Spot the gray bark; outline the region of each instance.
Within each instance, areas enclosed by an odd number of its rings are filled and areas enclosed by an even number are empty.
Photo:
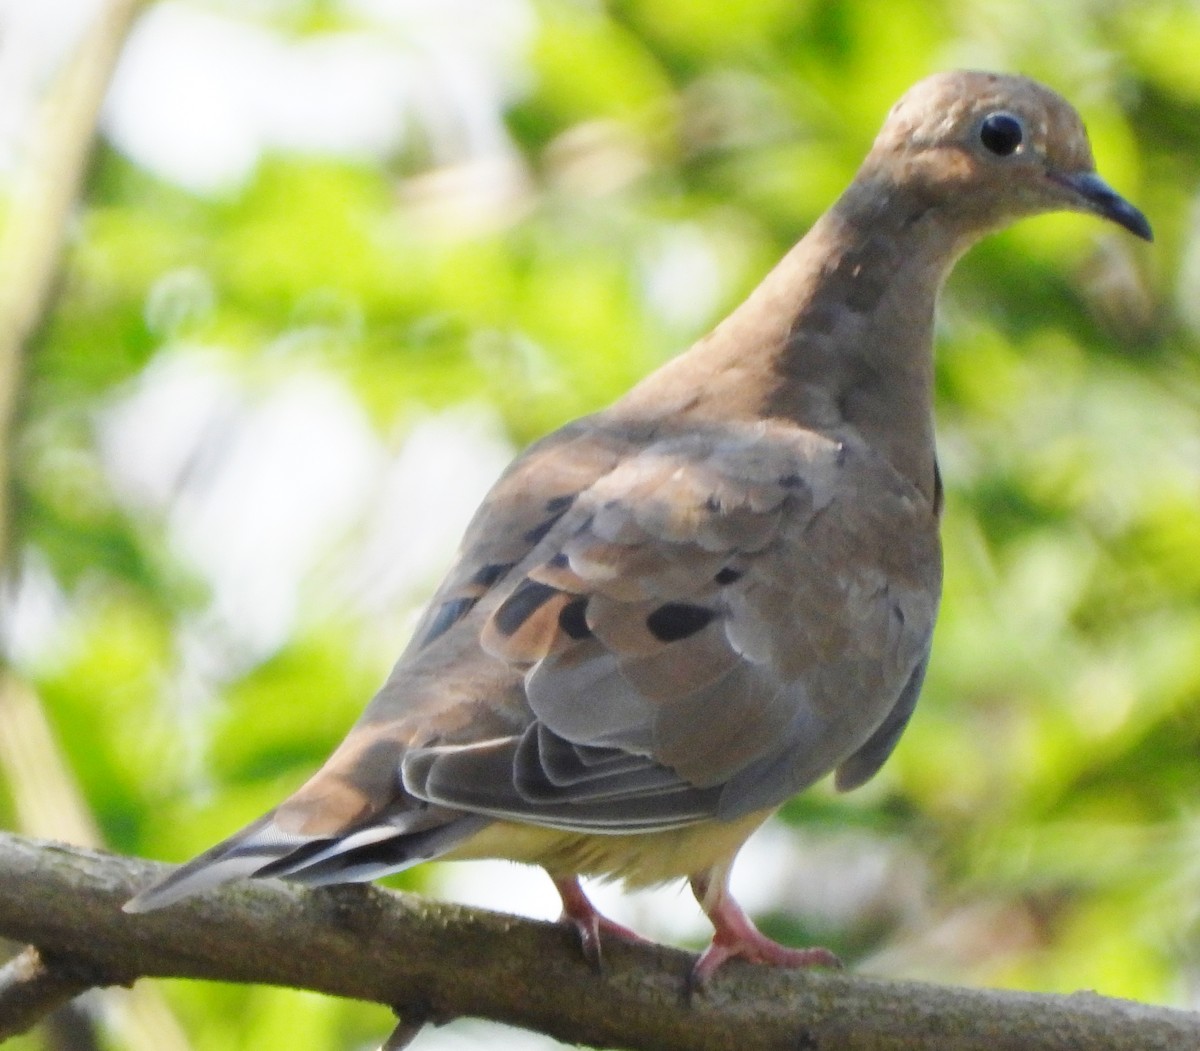
[[[133,916],[120,912],[121,903],[164,871],[163,865],[0,833],[0,935],[37,947],[38,956],[0,972],[0,1038],[22,1030],[35,1020],[27,1005],[40,988],[50,1009],[86,984],[131,983],[142,977],[176,977],[282,985],[391,1005],[409,1027],[466,1015],[522,1026],[574,1043],[652,1051],[776,1051],[1174,1051],[1200,1047],[1200,1015],[1081,993],[1065,996],[965,989],[870,979],[845,973],[793,972],[732,963],[702,992],[688,999],[684,980],[695,957],[681,950],[647,945],[609,944],[602,975],[583,962],[572,933],[561,927],[362,886],[308,890],[274,881],[244,882],[155,913]]]

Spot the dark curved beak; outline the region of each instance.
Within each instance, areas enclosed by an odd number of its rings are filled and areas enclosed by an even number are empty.
[[[1110,187],[1100,176],[1093,172],[1076,173],[1052,173],[1051,178],[1069,191],[1079,209],[1091,212],[1116,223],[1140,238],[1149,241],[1153,241],[1153,232],[1145,215]]]

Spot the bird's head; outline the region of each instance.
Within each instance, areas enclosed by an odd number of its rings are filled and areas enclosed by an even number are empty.
[[[890,198],[898,194],[912,199],[913,219],[929,216],[950,224],[968,241],[1021,217],[1059,210],[1089,212],[1112,221],[1147,241],[1153,237],[1144,214],[1109,187],[1096,172],[1089,140],[1080,116],[1065,99],[1027,77],[962,71],[935,74],[917,83],[892,108],[859,177]]]

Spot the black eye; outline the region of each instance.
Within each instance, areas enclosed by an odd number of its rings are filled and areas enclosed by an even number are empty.
[[[995,155],[1004,157],[1012,155],[1022,144],[1024,133],[1020,120],[1011,114],[1003,112],[989,114],[982,122],[979,133],[980,140],[985,148]]]

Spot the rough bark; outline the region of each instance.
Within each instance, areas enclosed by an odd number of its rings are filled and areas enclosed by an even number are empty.
[[[722,971],[704,992],[687,999],[684,978],[694,958],[681,950],[645,945],[608,945],[603,975],[586,966],[569,932],[556,926],[361,886],[308,890],[278,882],[246,882],[160,912],[131,917],[119,911],[124,900],[164,870],[157,864],[0,833],[0,935],[31,944],[62,975],[97,983],[130,983],[141,977],[173,977],[276,984],[391,1005],[410,1024],[469,1015],[522,1026],[574,1043],[652,1051],[739,1049],[836,1051],[1169,1051],[1200,1046],[1200,1015],[1080,993],[1064,996],[977,990],[867,979],[849,974],[780,971],[735,964]],[[19,1007],[30,998],[19,980],[0,984],[0,1038],[22,1030],[34,1020]]]

